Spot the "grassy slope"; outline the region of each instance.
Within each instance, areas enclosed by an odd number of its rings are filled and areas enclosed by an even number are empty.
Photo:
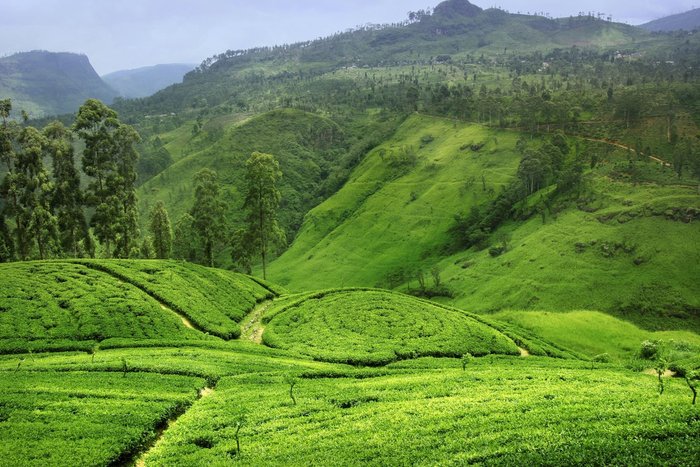
[[[448,242],[447,231],[453,222],[455,213],[469,210],[470,206],[484,202],[488,196],[482,189],[481,175],[485,176],[487,187],[496,190],[509,181],[517,166],[518,159],[511,149],[515,143],[515,134],[491,132],[480,126],[457,124],[445,119],[414,115],[403,124],[392,138],[368,154],[352,175],[350,181],[336,194],[306,215],[304,225],[293,245],[269,269],[269,276],[276,282],[295,290],[310,290],[338,286],[365,286],[386,285],[387,276],[398,269],[429,264],[429,258],[437,256],[441,247]],[[404,174],[390,164],[390,154],[399,152],[402,147],[414,147],[418,156],[417,164]],[[487,142],[487,146],[478,153],[460,149],[464,144]],[[429,134],[435,140],[421,148],[421,138]]]
[[[504,311],[493,316],[500,320],[511,322],[530,330],[552,342],[565,345],[575,350],[591,356],[607,353],[614,359],[625,360],[636,355],[639,351],[641,342],[648,340],[681,341],[700,346],[700,335],[687,331],[662,331],[652,332],[644,330],[630,323],[600,312],[586,311],[574,311],[567,313],[528,311]]]
[[[700,330],[698,282],[700,278],[700,231],[695,224],[672,219],[679,210],[700,209],[700,200],[694,187],[675,184],[668,175],[657,174],[655,165],[642,169],[655,179],[669,178],[666,184],[649,183],[634,185],[614,176],[617,158],[625,158],[623,151],[609,156],[613,158],[588,175],[579,210],[574,202],[547,215],[544,226],[540,216],[503,226],[502,231],[511,233],[510,250],[499,258],[492,258],[487,251],[468,250],[445,258],[440,256],[455,214],[468,212],[471,206],[489,200],[481,185],[481,173],[485,174],[487,186],[497,189],[514,175],[519,157],[513,151],[515,134],[490,132],[478,126],[454,125],[446,120],[414,115],[399,129],[392,139],[369,154],[338,193],[310,212],[293,246],[269,267],[270,278],[294,290],[309,290],[333,286],[388,286],[388,275],[398,270],[428,270],[437,265],[444,281],[456,295],[450,303],[469,311],[486,312],[507,309],[527,309],[556,311],[588,309],[610,312],[635,320],[646,328]],[[397,178],[388,163],[380,158],[379,151],[411,145],[419,149],[421,136],[431,134],[437,139],[419,150],[419,163],[405,175]],[[478,153],[458,149],[464,143],[488,141],[486,148]]]
[[[545,224],[538,218],[504,228],[512,230],[511,250],[498,258],[491,258],[487,252],[468,252],[450,257],[441,264],[448,283],[457,293],[454,303],[463,308],[479,312],[506,309],[530,309],[556,311],[582,309],[603,310],[636,319],[642,324],[652,327],[658,326],[658,317],[686,319],[681,327],[691,324],[697,333],[700,301],[697,285],[700,275],[700,252],[696,247],[700,242],[700,230],[697,225],[666,219],[664,214],[674,207],[700,207],[700,200],[693,189],[680,187],[637,186],[596,178],[593,182],[593,191],[597,193],[600,209],[593,214],[570,207]],[[665,327],[674,328],[673,320],[667,320]]]

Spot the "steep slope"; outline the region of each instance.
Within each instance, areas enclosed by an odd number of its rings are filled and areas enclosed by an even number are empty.
[[[700,230],[697,225],[700,214],[700,198],[695,187],[677,186],[633,185],[592,174],[590,191],[580,198],[580,204],[567,207],[542,221],[542,216],[502,228],[503,232],[510,232],[509,251],[495,259],[486,251],[470,251],[451,256],[440,264],[446,282],[455,293],[454,303],[466,309],[483,312],[507,309],[559,311],[585,309],[607,311],[649,329],[690,329],[700,332],[700,295],[697,284],[700,274]]]
[[[447,233],[457,214],[489,200],[514,176],[519,160],[513,149],[517,137],[515,133],[493,131],[477,125],[458,124],[446,119],[414,115],[403,124],[392,138],[369,153],[340,191],[308,214],[298,237],[288,250],[270,266],[270,276],[275,281],[292,289],[309,290],[338,286],[395,286],[393,276],[429,268],[450,241]],[[478,151],[473,151],[470,146],[484,144]]]
[[[640,25],[640,28],[650,31],[670,32],[679,30],[692,31],[700,28],[700,7],[692,10],[682,13],[665,17]]]
[[[110,104],[117,93],[100,79],[85,55],[39,51],[33,51],[0,58],[0,98],[12,98],[15,111],[25,110],[34,118],[75,112],[86,99],[94,97]]]
[[[102,76],[102,79],[110,86],[118,92],[121,97],[128,98],[140,98],[149,96],[155,94],[156,92],[169,86],[181,82],[185,74],[194,69],[196,65],[180,64],[162,64],[158,65],[128,70],[122,70],[107,74]]]

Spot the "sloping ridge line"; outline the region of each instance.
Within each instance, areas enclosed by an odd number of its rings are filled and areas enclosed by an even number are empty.
[[[142,286],[128,277],[99,264],[86,261],[81,261],[77,260],[72,262],[83,266],[109,275],[140,290],[158,302],[161,306],[165,306],[171,311],[192,324],[193,329],[204,334],[214,335],[203,327],[190,315],[175,304],[164,298],[158,294]]]

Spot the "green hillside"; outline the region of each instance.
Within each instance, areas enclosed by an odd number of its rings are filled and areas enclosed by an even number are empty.
[[[627,25],[604,21],[588,16],[559,19],[513,14],[493,8],[483,10],[464,0],[450,0],[437,6],[432,15],[425,15],[397,24],[376,26],[368,25],[318,40],[244,50],[231,50],[211,57],[186,76],[183,83],[172,86],[143,101],[121,103],[120,110],[131,113],[151,115],[166,112],[180,112],[221,105],[231,108],[261,111],[274,104],[300,98],[313,101],[315,96],[305,96],[304,90],[310,79],[334,79],[337,72],[350,68],[382,70],[387,67],[418,66],[442,63],[472,67],[486,64],[485,56],[496,62],[510,58],[512,53],[542,52],[558,48],[584,47],[611,48],[638,47],[653,41],[647,31]],[[337,81],[333,94],[342,94],[345,88],[353,87],[353,83]],[[323,92],[317,84],[312,92]]]
[[[571,195],[553,198],[551,190],[544,190],[516,208],[515,219],[493,234],[489,244],[446,255],[451,247],[450,228],[454,225],[455,215],[488,205],[516,175],[519,156],[515,149],[516,134],[414,114],[385,144],[374,149],[353,173],[345,187],[309,213],[295,243],[268,268],[272,279],[295,291],[337,286],[373,286],[418,288],[419,274],[430,284],[430,270],[437,271],[453,303],[469,311],[486,312],[507,309],[560,311],[582,309],[607,311],[654,329],[697,328],[700,298],[694,285],[698,278],[700,232],[695,225],[700,208],[696,186],[679,183],[656,162],[640,163],[642,171],[655,182],[638,184],[621,177],[625,151],[608,151],[610,158],[586,174],[581,190]],[[497,245],[501,237],[508,239],[507,252],[494,258],[488,247]],[[598,151],[603,147],[589,147],[582,154]],[[470,149],[474,143],[485,145],[477,151]],[[407,150],[412,157],[399,160]]]
[[[241,221],[243,198],[241,191],[244,184],[245,162],[254,151],[275,154],[284,175],[280,187],[284,202],[279,215],[281,224],[292,237],[300,225],[303,213],[319,202],[325,187],[324,182],[336,171],[342,168],[342,157],[347,147],[344,133],[333,121],[316,115],[294,110],[278,110],[220,128],[220,138],[204,142],[158,175],[141,186],[139,194],[142,219],[146,219],[151,206],[161,199],[169,207],[170,215],[174,220],[191,209],[194,192],[193,177],[200,169],[209,168],[217,171],[220,181],[225,187],[224,200],[227,206],[229,219],[233,222]],[[173,140],[168,137],[163,142],[176,155],[183,146],[169,146]],[[176,133],[172,138],[178,140]]]
[[[507,132],[496,132],[480,126],[457,123],[444,119],[413,115],[397,131],[393,137],[369,153],[353,173],[348,182],[339,192],[309,213],[295,243],[270,267],[270,278],[296,291],[335,286],[388,286],[391,274],[430,263],[430,258],[438,257],[449,240],[448,232],[456,214],[484,203],[511,180],[517,168],[518,156],[512,151],[518,135]],[[483,147],[475,152],[469,147],[483,143]]]
[[[649,31],[675,31],[679,30],[690,31],[697,30],[700,26],[700,8],[695,8],[695,9],[678,14],[657,19],[644,24],[639,27]]]
[[[91,135],[73,135],[74,163],[104,157],[104,173],[85,163],[75,171],[71,166],[70,136],[54,126],[45,132],[10,121],[0,124],[0,262],[0,319],[0,465],[178,465],[698,465],[700,430],[697,390],[700,385],[700,96],[700,33],[657,34],[585,14],[560,20],[482,8],[463,0],[447,0],[430,11],[409,12],[408,20],[393,25],[366,25],[319,40],[222,53],[206,60],[179,83],[144,99],[118,99],[119,118],[139,131],[138,161],[129,141],[138,139],[105,108],[108,121],[94,123],[104,137],[91,142],[107,151],[82,152]],[[289,242],[281,251],[268,251],[267,280],[225,269],[248,268],[237,256],[265,235],[242,236],[246,162],[253,152],[273,154],[283,175],[277,186],[257,187],[271,193],[266,208],[282,198],[276,214]],[[151,259],[156,248],[167,258],[170,228],[193,209],[195,175],[203,169],[216,170],[226,224],[211,239],[206,231],[216,220],[201,221],[198,229],[175,228],[175,255],[210,264],[211,255],[221,270],[181,261]],[[161,200],[169,213],[153,229],[148,214]],[[1,109],[38,109],[12,93]],[[33,75],[0,74],[26,83],[46,76],[28,69]],[[275,215],[262,210],[255,222],[262,228]]]
[[[96,98],[110,103],[118,93],[100,79],[86,56],[69,53],[57,53],[42,51],[31,51],[0,58],[0,99],[12,98],[18,118],[20,110],[25,110],[32,119],[75,112],[88,98]]]

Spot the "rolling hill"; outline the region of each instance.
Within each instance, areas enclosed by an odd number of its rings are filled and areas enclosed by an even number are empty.
[[[0,98],[11,98],[17,117],[20,110],[25,110],[32,119],[75,112],[89,98],[96,98],[110,104],[118,93],[99,78],[86,56],[70,53],[58,53],[43,51],[31,51],[0,58]]]
[[[205,167],[218,171],[231,230],[239,227],[244,162],[254,150],[274,154],[282,170],[280,219],[292,245],[268,267],[270,282],[225,270],[165,260],[64,259],[0,264],[0,463],[15,465],[134,465],[138,466],[245,465],[696,465],[700,454],[697,390],[700,385],[700,229],[697,65],[700,34],[655,34],[586,16],[555,20],[476,7],[465,0],[449,0],[400,24],[362,27],[318,41],[220,54],[205,62],[182,82],[145,99],[119,100],[120,117],[140,129],[143,154],[138,193],[143,234],[152,204],[164,200],[173,222],[191,207],[194,174]],[[218,265],[229,266],[228,235],[221,237]],[[9,242],[13,218],[2,218],[2,233]]]

